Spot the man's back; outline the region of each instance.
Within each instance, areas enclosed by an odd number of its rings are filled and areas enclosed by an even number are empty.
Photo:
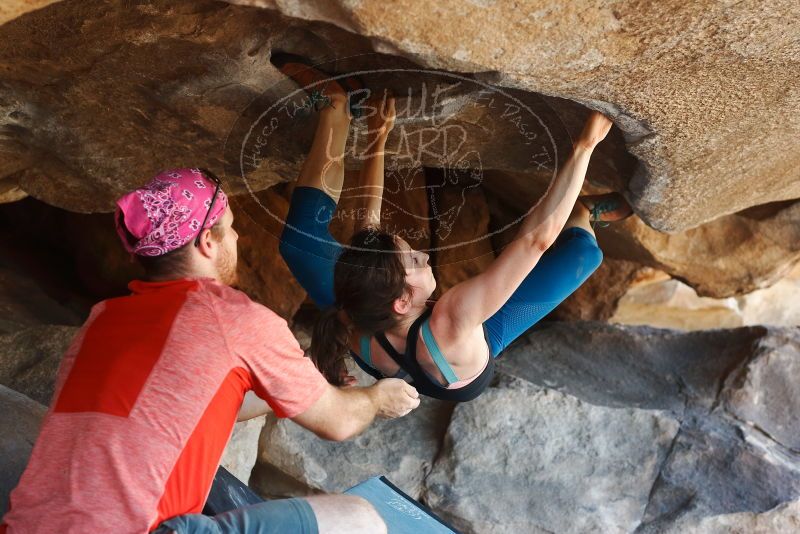
[[[62,361],[53,403],[46,417],[28,467],[11,496],[11,509],[4,519],[12,532],[36,533],[82,531],[119,532],[146,532],[167,518],[201,510],[245,392],[251,389],[267,400],[278,415],[292,417],[317,400],[326,383],[303,354],[283,320],[264,307],[250,301],[244,294],[206,278],[155,283],[132,282],[132,295],[97,304]]]

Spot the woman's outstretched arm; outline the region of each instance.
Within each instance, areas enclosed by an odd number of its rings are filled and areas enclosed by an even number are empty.
[[[543,254],[554,242],[564,226],[580,193],[591,155],[596,145],[605,138],[612,125],[611,121],[598,112],[593,112],[588,119],[580,136],[574,144],[572,153],[551,183],[547,191],[523,221],[517,236],[513,242],[507,246],[485,272],[455,286],[443,295],[434,309],[434,314],[444,325],[451,335],[456,336],[463,331],[470,331],[496,313],[518,287],[537,263]]]
[[[382,198],[384,187],[384,157],[386,141],[389,133],[393,127],[395,118],[395,99],[385,92],[382,98],[369,99],[366,103],[376,111],[368,117],[367,122],[369,131],[367,135],[368,147],[365,154],[365,160],[361,168],[359,179],[360,192],[365,215],[363,219],[357,221],[355,231],[371,226],[376,227],[380,226]]]

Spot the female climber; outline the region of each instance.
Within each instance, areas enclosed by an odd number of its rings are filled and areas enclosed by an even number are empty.
[[[294,56],[285,55],[271,60],[286,74],[311,93],[311,104],[319,108],[319,120],[312,146],[297,180],[279,249],[293,274],[323,312],[312,334],[311,354],[314,362],[330,382],[340,385],[355,381],[347,372],[346,359],[348,352],[363,369],[376,378],[401,377],[411,381],[420,393],[445,400],[466,401],[477,397],[488,385],[494,372],[494,360],[514,340],[576,290],[603,261],[589,221],[617,221],[633,213],[619,193],[579,198],[592,151],[611,129],[611,121],[596,111],[590,115],[565,164],[559,169],[547,191],[522,222],[517,236],[484,272],[447,290],[435,304],[428,301],[436,286],[428,255],[412,249],[404,239],[379,230],[383,183],[383,151],[395,119],[394,99],[388,96],[368,102],[377,112],[367,117],[369,145],[366,161],[360,171],[360,186],[367,189],[365,217],[357,227],[348,248],[340,245],[328,231],[344,181],[344,152],[354,108],[347,95],[361,86],[357,78],[345,78],[341,84]]]

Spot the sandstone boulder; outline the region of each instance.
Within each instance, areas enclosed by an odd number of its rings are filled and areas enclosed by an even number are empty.
[[[722,397],[724,409],[738,419],[764,433],[794,452],[800,453],[800,384],[797,379],[800,374],[800,328],[793,331],[787,330],[784,335],[776,335],[759,341],[749,361],[735,370],[728,378]]]
[[[418,498],[423,491],[425,477],[433,465],[452,410],[452,404],[425,398],[419,408],[407,416],[389,421],[376,421],[360,435],[348,441],[339,443],[324,441],[290,421],[268,418],[262,434],[259,462],[253,476],[253,487],[265,497],[307,494],[317,492],[341,492],[372,476],[385,475],[412,497]]]
[[[28,328],[14,333],[0,336],[0,384],[20,392],[46,406],[50,404],[54,389],[56,376],[61,359],[78,331],[78,327],[48,325]]]
[[[681,519],[659,532],[665,534],[680,534],[688,532],[699,534],[771,534],[787,532],[794,532],[800,530],[800,501],[794,501],[777,506],[768,511],[762,513],[742,512],[712,516],[701,519]]]
[[[689,406],[708,410],[714,405],[729,370],[747,361],[753,353],[757,342],[770,336],[765,329],[756,327],[719,331],[707,331],[686,333],[642,327],[622,327],[593,322],[568,323],[542,323],[507,349],[499,361],[499,367],[503,372],[544,387],[555,389],[575,396],[589,403],[619,407],[633,406],[645,409],[658,409],[680,414]]]
[[[20,477],[26,466],[39,430],[40,425],[46,411],[44,406],[22,394],[0,385],[0,463],[0,518],[7,511],[9,494],[17,484]]]
[[[448,430],[443,453],[426,482],[428,503],[466,532],[509,533],[538,531],[559,532],[631,532],[638,526],[648,501],[650,491],[679,425],[672,417],[657,411],[628,408],[609,408],[590,405],[568,395],[535,387],[522,381],[513,381],[488,391],[474,401],[457,406]]]
[[[265,423],[266,416],[262,416],[236,423],[234,427],[233,433],[220,461],[220,465],[245,484],[249,483],[251,473],[258,457],[259,436]]]
[[[554,1],[540,1],[524,10],[504,2],[440,2],[434,11],[425,3],[405,2],[401,20],[388,5],[338,1],[324,6],[302,1],[272,3],[261,0],[234,0],[238,3],[274,8],[291,17],[327,21],[371,39],[378,51],[409,57],[429,67],[464,72],[496,72],[495,83],[567,98],[610,113],[629,136],[628,149],[644,164],[626,186],[639,214],[651,225],[662,230],[682,230],[753,205],[800,197],[796,155],[796,125],[793,112],[798,102],[798,90],[794,80],[794,59],[798,50],[779,20],[798,20],[797,6],[787,1],[780,5],[744,3],[731,6],[723,2],[707,1],[674,7],[663,4],[579,8]]]
[[[743,512],[763,513],[782,503],[796,500],[800,494],[800,464],[795,456],[770,439],[720,418],[693,418],[685,420],[652,490],[640,531],[647,533],[663,532],[664,528],[681,518],[697,521],[706,517]]]
[[[792,103],[798,102],[788,58],[793,47],[774,24],[760,24],[772,11],[797,17],[793,6],[726,5],[712,0],[675,10],[593,9],[584,15],[547,0],[526,16],[504,4],[445,2],[430,13],[424,3],[406,6],[403,24],[379,7],[333,3],[238,1],[233,5],[216,2],[159,2],[136,7],[113,0],[11,3],[2,17],[0,57],[8,67],[0,83],[2,180],[13,199],[24,193],[76,212],[111,211],[115,198],[168,166],[202,165],[225,175],[226,187],[235,195],[250,195],[295,178],[313,136],[314,118],[293,112],[281,115],[277,132],[261,114],[298,88],[268,63],[271,52],[296,52],[334,72],[362,71],[370,89],[391,88],[397,92],[402,116],[389,142],[398,169],[436,168],[448,171],[465,166],[483,173],[481,187],[528,210],[565,156],[589,107],[609,112],[619,126],[599,148],[588,173],[593,189],[625,191],[641,220],[622,227],[606,255],[662,269],[694,286],[702,295],[731,296],[771,284],[798,260],[797,209],[789,205],[800,196],[793,148]],[[352,148],[346,163],[352,170],[363,147],[363,119],[354,120]],[[459,21],[455,33],[441,34],[441,17]],[[491,178],[492,171],[523,178],[500,181]],[[509,21],[517,21],[531,31],[508,30]],[[746,60],[749,67],[741,80],[738,62]],[[498,44],[494,49],[480,44],[487,39]],[[466,272],[483,266],[464,264]],[[79,25],[81,32],[61,31]]]

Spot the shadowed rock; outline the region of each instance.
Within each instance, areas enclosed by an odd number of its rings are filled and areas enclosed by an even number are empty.
[[[0,460],[2,464],[0,468],[0,518],[7,511],[9,494],[16,485],[26,465],[39,431],[39,427],[46,411],[44,406],[25,396],[0,384]]]

